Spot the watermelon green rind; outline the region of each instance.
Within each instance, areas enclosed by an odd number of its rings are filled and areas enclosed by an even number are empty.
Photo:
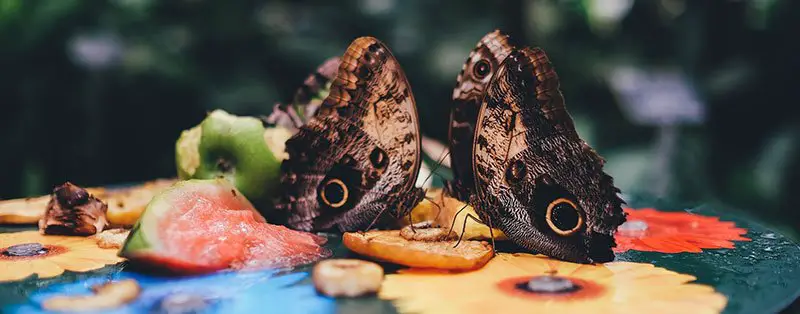
[[[140,232],[140,228],[141,224],[137,221],[137,223],[133,227],[120,252],[120,256],[125,257],[122,252],[133,252],[147,250],[151,246],[149,242],[145,239],[144,234]]]
[[[224,179],[194,179],[177,182],[153,198],[145,209],[123,245],[119,256],[130,259],[148,259],[153,256],[168,255],[169,252],[161,252],[166,248],[162,240],[161,223],[170,210],[189,210],[185,208],[178,208],[174,206],[176,200],[194,195],[205,195],[210,198],[217,198],[221,195],[232,198],[233,203],[240,203],[243,209],[248,209],[253,211],[257,220],[261,222],[266,222],[263,218],[254,208],[247,198],[241,193],[228,181]]]

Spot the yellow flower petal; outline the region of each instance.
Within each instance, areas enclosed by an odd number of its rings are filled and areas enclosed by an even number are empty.
[[[79,237],[57,236],[45,236],[43,240],[49,244],[54,245],[68,246],[72,248],[80,247],[84,247],[88,245],[93,245],[92,241],[87,241],[87,237]]]
[[[22,279],[34,273],[38,274],[40,278],[46,278],[58,276],[66,270],[81,272],[100,268],[123,261],[124,259],[117,256],[118,249],[105,249],[98,247],[96,240],[84,237],[42,235],[35,231],[21,232],[0,234],[0,248],[26,243],[40,243],[46,246],[55,247],[53,251],[41,255],[22,258],[0,258],[0,281],[10,281]]]
[[[0,248],[3,248],[18,244],[35,242],[39,242],[42,238],[37,231],[25,231],[23,232],[12,233],[4,234],[0,239]]]
[[[569,263],[547,258],[540,255],[500,253],[482,269],[470,272],[450,274],[441,272],[407,270],[396,274],[387,275],[378,297],[393,301],[400,313],[434,313],[539,312],[562,313],[599,312],[632,313],[719,313],[727,302],[726,298],[709,286],[686,283],[695,280],[693,276],[681,274],[647,264],[624,262],[615,262],[602,265],[589,265]],[[558,294],[529,293],[516,287],[518,283],[526,283],[531,276],[548,276],[554,273],[582,287],[577,291]]]
[[[37,259],[26,261],[31,264],[31,269],[41,278],[49,278],[57,276],[62,274],[65,270],[53,262],[46,259]]]
[[[60,259],[64,259],[73,260],[86,263],[96,263],[104,265],[108,265],[117,263],[122,261],[122,259],[118,257],[112,256],[101,256],[97,255],[91,256],[67,255],[63,256],[59,256]]]
[[[62,256],[55,256],[47,259],[48,262],[51,262],[62,268],[66,270],[77,272],[83,272],[101,268],[105,266],[105,263],[96,261],[92,259],[70,258],[71,257],[60,255]]]
[[[14,281],[24,279],[32,275],[33,271],[31,265],[27,263],[22,263],[7,261],[0,260],[0,269],[3,269],[0,272],[0,282],[9,281]]]

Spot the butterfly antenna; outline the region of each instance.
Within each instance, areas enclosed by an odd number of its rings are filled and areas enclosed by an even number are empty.
[[[407,214],[408,220],[408,222],[411,229],[413,233],[417,233],[416,232],[412,218],[412,214],[410,211],[408,215]]]
[[[423,185],[434,175],[441,165],[444,159],[444,158],[448,157],[450,153],[449,150],[447,152],[442,154],[438,160],[435,167],[431,169],[430,173],[422,183],[422,185]]]

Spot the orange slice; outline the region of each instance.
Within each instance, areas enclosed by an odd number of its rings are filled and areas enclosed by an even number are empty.
[[[450,270],[467,270],[480,268],[492,258],[493,252],[491,245],[484,241],[463,240],[456,248],[456,240],[428,242],[408,240],[401,236],[399,230],[380,231],[376,230],[364,233],[360,232],[354,233],[345,233],[343,237],[343,244],[352,251],[373,259],[418,268],[430,268]]]

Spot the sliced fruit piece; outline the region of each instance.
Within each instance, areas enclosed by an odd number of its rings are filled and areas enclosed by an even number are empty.
[[[109,189],[96,187],[92,188],[86,188],[87,191],[108,205],[106,217],[110,225],[114,226],[129,227],[133,225],[153,196],[176,182],[176,179],[158,179],[138,185],[124,188]],[[36,197],[0,201],[0,224],[36,224],[43,216],[51,196],[47,195]]]
[[[108,209],[106,215],[109,222],[112,226],[129,227],[133,225],[139,218],[146,207],[153,197],[167,188],[174,184],[178,180],[172,179],[157,179],[140,185],[118,189],[110,190],[105,196],[101,196],[101,200],[107,203]]]
[[[463,231],[463,239],[470,240],[490,240],[493,234],[495,241],[503,240],[507,240],[506,236],[502,231],[497,228],[490,229],[487,225],[468,217],[469,214],[476,219],[480,219],[472,206],[446,195],[441,188],[427,190],[426,198],[421,202],[412,210],[410,219],[413,223],[430,221],[433,226],[449,229],[452,225],[454,235],[461,236]],[[410,218],[405,218],[403,223],[408,224]]]
[[[91,236],[97,241],[99,248],[113,248],[117,249],[121,248],[129,234],[131,230],[119,228],[121,229],[111,229],[103,231],[97,235]]]
[[[50,194],[41,196],[6,200],[0,201],[0,224],[36,224],[43,216],[46,210],[48,204],[51,198]],[[107,192],[105,188],[86,188],[88,193],[100,198]]]
[[[373,294],[378,291],[382,283],[384,275],[383,269],[379,265],[372,262],[355,259],[330,259],[319,262],[314,268],[312,276],[314,285],[317,290],[323,294],[333,297],[355,297],[369,294]]]
[[[261,120],[253,117],[237,116],[228,113],[223,110],[214,110],[197,126],[183,132],[176,143],[176,162],[180,179],[206,179],[223,178],[229,181],[261,210],[268,212],[271,206],[270,201],[278,190],[281,160],[286,156],[284,143],[291,136],[291,132],[277,127],[265,128]]]
[[[247,199],[229,182],[223,179],[193,180],[179,182],[153,198],[134,227],[123,246],[120,255],[135,263],[186,274],[211,272],[228,268],[290,267],[315,261],[330,254],[321,245],[327,239],[309,233],[294,231],[282,226],[268,224]]]
[[[447,228],[434,227],[432,221],[425,221],[420,223],[416,223],[412,225],[407,225],[400,230],[400,235],[407,240],[420,241],[433,241],[454,240],[457,236],[455,233],[449,232]]]
[[[48,203],[50,199],[50,196],[41,196],[37,197],[20,199],[16,199],[0,201],[0,224],[34,224],[38,222],[44,214]]]
[[[344,233],[343,242],[345,246],[354,252],[374,259],[412,267],[454,270],[467,270],[479,268],[486,264],[493,257],[493,251],[491,245],[484,241],[474,241],[470,240],[462,241],[456,246],[456,241],[410,241],[402,237],[399,230],[376,230],[363,233]]]

